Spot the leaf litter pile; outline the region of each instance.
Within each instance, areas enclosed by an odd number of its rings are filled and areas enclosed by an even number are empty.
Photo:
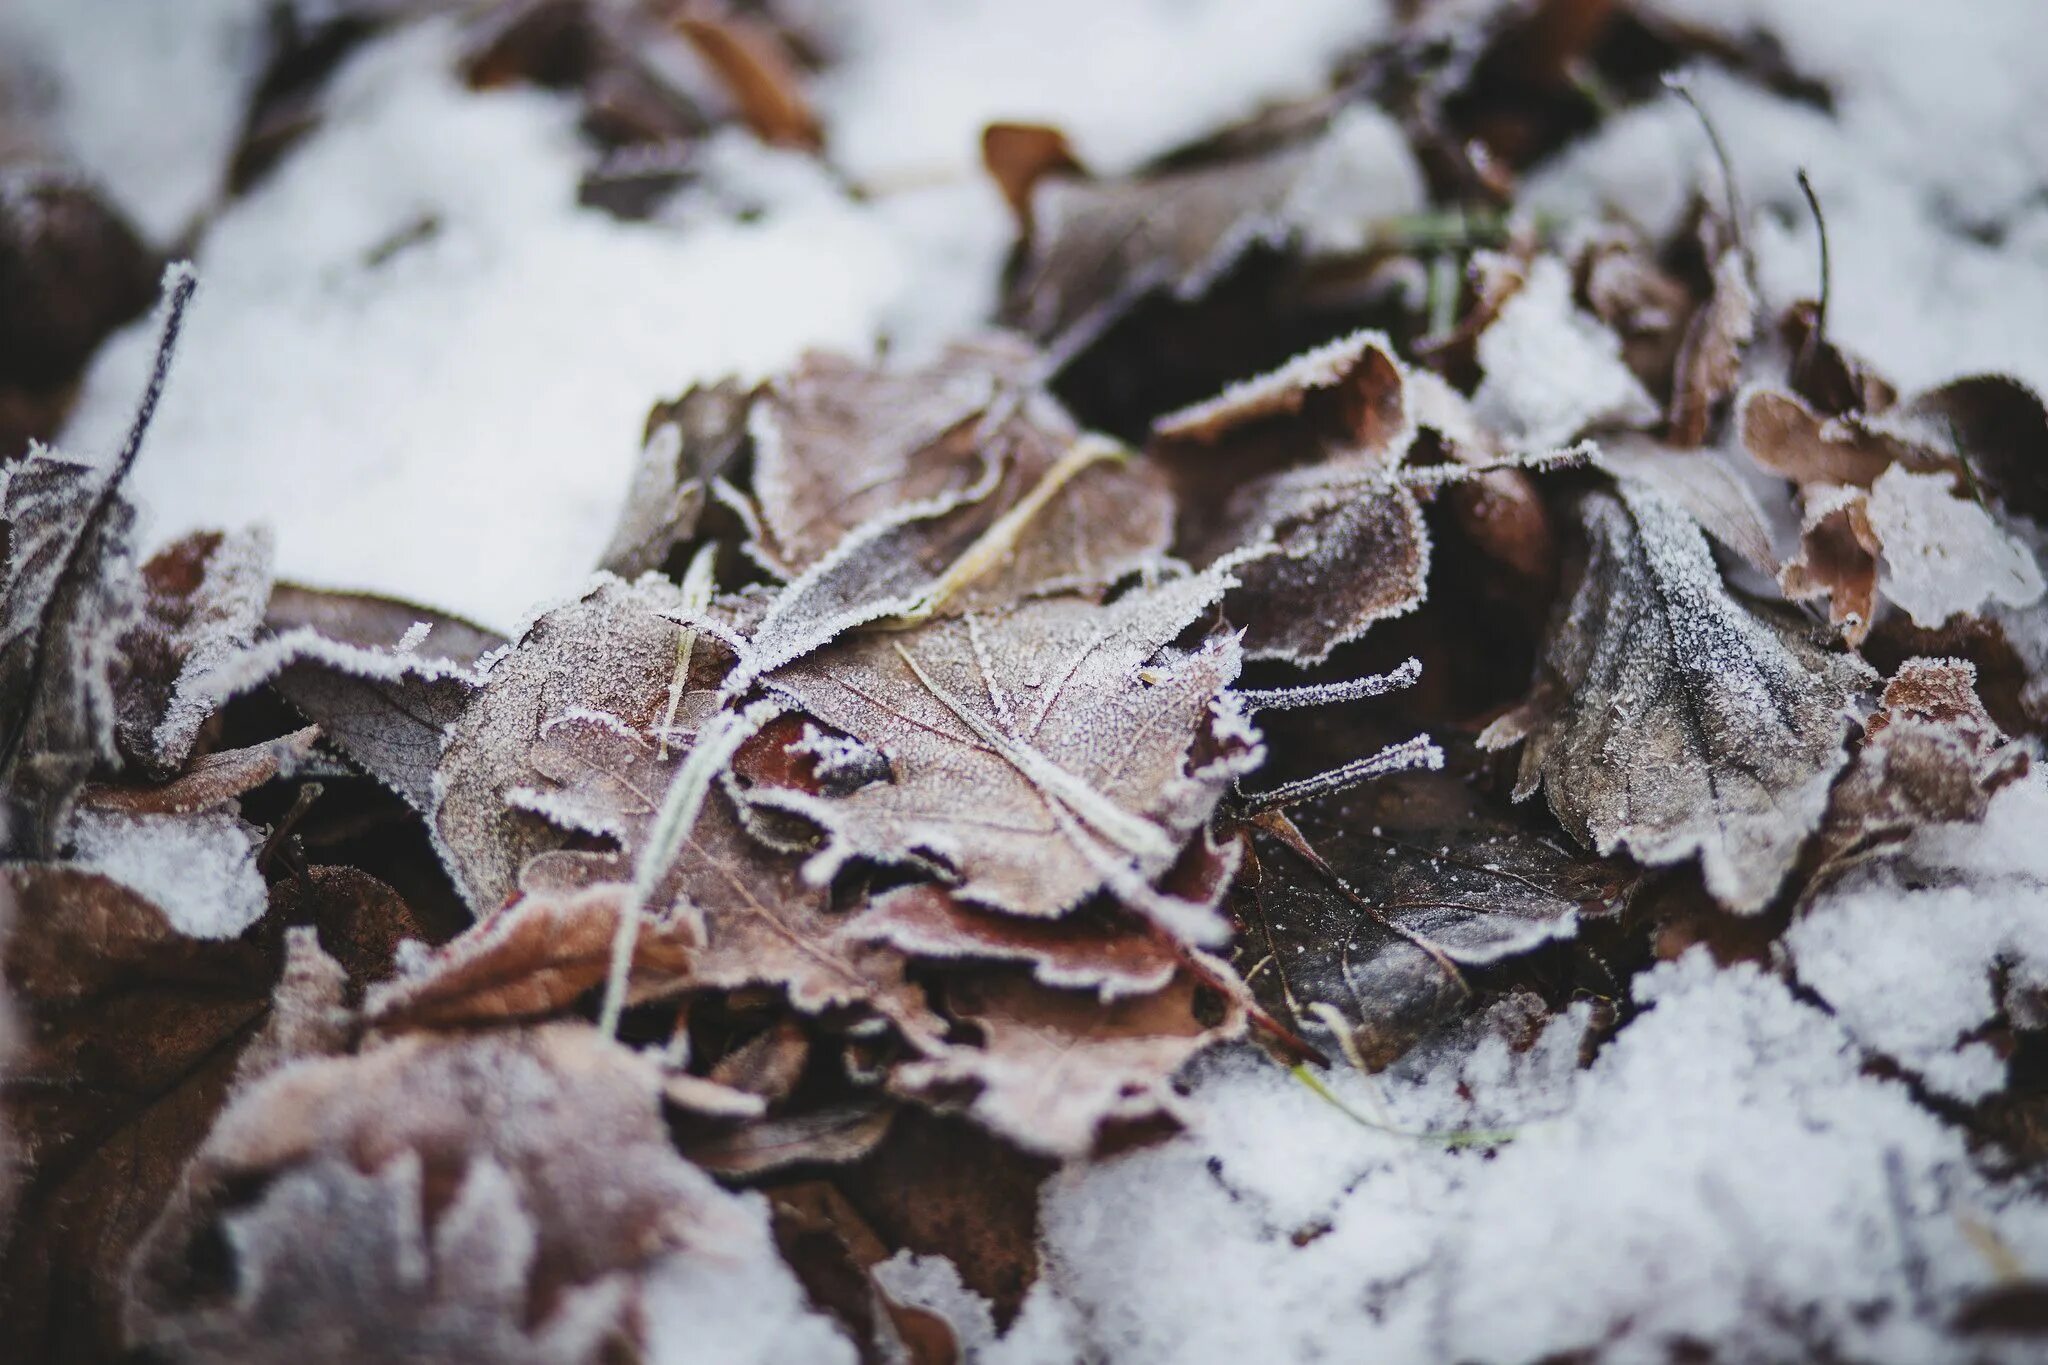
[[[201,198],[69,165],[92,120],[0,80],[0,720],[7,1023],[0,1321],[19,1360],[1007,1361],[1089,1359],[2022,1360],[2048,1330],[2048,798],[2048,410],[2022,377],[1934,378],[1857,305],[1890,210],[1861,76],[1902,44],[1828,43],[1789,4],[1419,3],[1345,20],[1284,80],[1247,54],[1237,93],[1176,111],[1094,166],[1115,118],[1003,122],[954,91],[985,167],[937,189],[862,166],[861,81],[890,87],[893,42],[939,87],[957,19],[911,7],[286,1],[205,6],[183,23],[248,39]],[[304,328],[353,356],[391,310],[430,337],[465,273],[607,247],[619,292],[700,237],[809,260],[886,238],[930,307],[883,306],[833,350],[808,325],[721,362],[717,315],[667,316],[633,364],[695,328],[696,357],[642,391],[638,463],[585,461],[609,429],[547,459],[603,486],[603,513],[510,521],[484,484],[554,478],[521,463],[519,406],[461,408],[461,443],[498,456],[449,479],[493,548],[386,595],[385,546],[463,508],[351,524],[345,488],[299,552],[292,513],[176,534],[202,498],[335,476],[331,454],[443,410],[344,403],[223,434],[274,396],[241,377],[235,348],[284,346],[252,258],[302,240],[322,158],[390,106],[421,120],[554,118],[573,208],[508,257],[466,256],[460,185],[350,245]],[[2042,233],[2040,162],[1997,219],[1943,199],[1959,253]],[[1134,7],[1127,60],[1233,34],[1225,20]],[[542,427],[593,364],[568,332],[529,383]],[[1828,166],[1758,185],[1779,123],[1843,165],[1832,226]],[[355,358],[459,391],[496,362],[482,353]],[[1663,210],[1630,207],[1647,126],[1664,130]],[[60,7],[41,6],[47,84],[66,81]],[[1906,361],[1901,380],[1857,350],[1860,327]],[[329,194],[398,201],[330,169]],[[547,596],[523,621],[501,575]]]

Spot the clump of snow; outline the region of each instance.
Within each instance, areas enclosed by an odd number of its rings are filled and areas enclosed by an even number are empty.
[[[2044,593],[2043,577],[2028,549],[2007,536],[1983,506],[1954,495],[1950,476],[1940,473],[1919,474],[1895,465],[1874,481],[1868,501],[1870,521],[1882,542],[1881,585],[1886,596],[1906,611],[1917,626],[1938,627],[1955,614],[1972,611],[1992,601],[2020,608],[2038,601]]]
[[[808,1305],[803,1289],[780,1257],[770,1236],[767,1201],[756,1193],[737,1196],[752,1217],[744,1226],[732,1220],[721,1228],[727,1234],[721,1244],[677,1257],[649,1274],[641,1294],[646,1330],[646,1357],[651,1365],[689,1365],[713,1361],[744,1365],[852,1365],[859,1357],[834,1322]]]
[[[575,204],[576,179],[587,158],[569,102],[534,90],[470,93],[452,76],[453,28],[434,21],[372,46],[335,79],[324,127],[212,226],[197,259],[202,280],[174,373],[131,487],[160,538],[197,526],[265,520],[275,529],[280,574],[304,581],[421,597],[500,627],[577,586],[598,561],[628,481],[646,412],[656,398],[729,371],[760,377],[814,345],[868,351],[905,278],[891,237],[806,163],[762,150],[784,173],[759,179],[777,197],[757,223],[624,224]],[[84,453],[115,448],[150,357],[150,338],[139,328],[112,342],[92,371],[64,445]]]
[[[255,833],[230,810],[177,814],[131,814],[80,808],[73,817],[69,831],[75,863],[134,890],[158,906],[177,932],[198,939],[234,938],[261,917],[268,905],[268,889],[255,861],[258,842]]]
[[[1800,982],[1820,994],[1862,1046],[1896,1061],[1939,1092],[1964,1100],[1977,1100],[2006,1084],[2006,1064],[1986,1042],[1969,1040],[2015,1002],[2048,990],[2048,852],[2039,836],[2048,826],[2048,783],[2037,774],[1996,794],[1982,824],[1924,828],[1887,856],[1857,869],[1818,900],[1787,932],[1785,942]]]
[[[2002,1359],[1995,1345],[1958,1346],[1944,1326],[1963,1293],[1995,1283],[1999,1271],[1971,1242],[1970,1225],[1988,1228],[2029,1267],[2048,1259],[2048,1215],[1977,1177],[1962,1137],[1913,1101],[1905,1085],[1864,1075],[1861,1051],[1841,1025],[1754,966],[1720,970],[1698,949],[1637,979],[1633,994],[1643,1008],[1583,1073],[1573,1070],[1583,1019],[1566,1016],[1524,1055],[1497,1038],[1413,1060],[1377,1081],[1350,1074],[1331,1081],[1344,1101],[1409,1129],[1510,1125],[1517,1136],[1489,1154],[1362,1128],[1261,1059],[1244,1055],[1212,1067],[1194,1091],[1195,1129],[1166,1146],[1058,1177],[1044,1206],[1046,1273],[1009,1337],[983,1351],[989,1361],[1065,1358],[1200,1362],[1244,1359],[1523,1360],[1598,1347],[1602,1361],[1664,1361],[1694,1342],[1712,1342],[1721,1358]]]
[[[883,186],[977,175],[981,131],[990,121],[1051,123],[1064,130],[1084,163],[1105,174],[1123,171],[1160,152],[1254,112],[1264,103],[1318,93],[1337,57],[1389,31],[1387,0],[1290,0],[1283,16],[1240,0],[1032,0],[867,0],[828,11],[842,59],[819,83],[818,99],[831,131],[831,155],[864,182]]]
[[[1557,258],[1546,256],[1535,261],[1526,280],[1478,340],[1478,358],[1484,377],[1472,400],[1475,414],[1487,425],[1533,450],[1559,446],[1589,427],[1612,424],[1648,424],[1658,416],[1657,405],[1622,359],[1619,339],[1599,321],[1573,305],[1569,273]]]

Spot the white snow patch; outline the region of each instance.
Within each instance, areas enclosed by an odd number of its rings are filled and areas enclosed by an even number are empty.
[[[767,1201],[756,1193],[737,1196],[754,1216],[745,1236],[675,1258],[649,1275],[641,1295],[647,1335],[646,1356],[651,1365],[691,1365],[713,1361],[726,1365],[851,1365],[859,1357],[833,1321],[811,1308],[799,1283],[779,1256],[769,1234]]]
[[[891,239],[809,166],[779,155],[778,199],[757,223],[623,224],[575,205],[575,180],[586,157],[570,103],[532,90],[473,94],[452,77],[452,29],[432,22],[373,46],[335,79],[326,124],[260,188],[219,217],[199,254],[201,281],[175,371],[131,487],[159,534],[262,519],[275,527],[281,575],[310,582],[420,597],[500,627],[579,584],[598,560],[623,497],[650,403],[705,377],[766,374],[813,345],[867,352],[904,279]],[[150,359],[151,338],[139,327],[114,340],[91,372],[66,448],[100,452],[117,446]]]
[[[2044,595],[2043,577],[2028,549],[2007,536],[1984,507],[1954,494],[1951,477],[1942,473],[1918,474],[1895,464],[1874,482],[1868,501],[1869,518],[1883,545],[1880,585],[1885,596],[1905,610],[1916,625],[1934,629],[1958,613],[1971,612],[1992,601],[2015,607],[2030,606]]]
[[[1196,1129],[1170,1145],[1059,1176],[1044,1203],[1046,1275],[1009,1336],[983,1358],[1219,1362],[1243,1359],[1524,1360],[1596,1346],[1603,1361],[1661,1361],[1686,1340],[1711,1341],[1725,1359],[1806,1358],[1828,1342],[1850,1358],[1901,1362],[2001,1358],[1995,1346],[1949,1341],[1944,1324],[1962,1293],[1994,1283],[1998,1272],[1969,1242],[1965,1220],[1991,1228],[2031,1268],[2048,1262],[2048,1222],[2039,1209],[1978,1179],[1961,1136],[1912,1101],[1904,1086],[1863,1075],[1860,1051],[1838,1024],[1753,967],[1720,970],[1699,950],[1636,980],[1640,1014],[1583,1073],[1571,1070],[1580,1032],[1572,1019],[1554,1024],[1531,1054],[1514,1055],[1497,1039],[1412,1060],[1376,1083],[1351,1074],[1331,1082],[1351,1106],[1367,1107],[1376,1091],[1389,1119],[1407,1129],[1509,1124],[1519,1136],[1490,1156],[1362,1129],[1261,1060],[1245,1055],[1210,1068],[1193,1095]]]
[[[1547,255],[1535,260],[1523,285],[1479,338],[1477,352],[1484,377],[1472,400],[1475,414],[1487,425],[1529,450],[1559,447],[1589,428],[1612,424],[1645,425],[1658,418],[1658,406],[1622,360],[1620,340],[1599,321],[1572,304],[1570,276],[1561,261]]]
[[[145,235],[160,246],[175,241],[216,198],[257,77],[266,0],[10,0],[0,7],[0,57],[26,85],[23,113],[52,151],[69,156],[100,179]]]
[[[69,828],[75,863],[132,889],[156,904],[179,933],[198,939],[234,938],[261,917],[268,905],[268,889],[255,861],[258,843],[255,833],[230,810],[172,814],[130,814],[79,808]]]
[[[1337,58],[1389,31],[1389,7],[1385,0],[1290,0],[1283,13],[1239,0],[1037,0],[866,0],[831,12],[842,63],[822,78],[816,95],[830,128],[832,156],[863,181],[882,186],[979,176],[980,133],[989,122],[1037,122],[1059,126],[1091,169],[1112,174],[1256,111],[1262,104],[1321,91]]]

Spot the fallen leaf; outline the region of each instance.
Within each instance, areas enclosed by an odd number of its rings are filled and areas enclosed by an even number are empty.
[[[1553,626],[1531,701],[1523,711],[1490,726],[1481,743],[1496,749],[1526,738],[1516,793],[1521,800],[1542,787],[1564,827],[1604,856],[1620,849],[1653,866],[1700,858],[1708,889],[1732,910],[1759,911],[1772,899],[1823,815],[1830,781],[1846,762],[1847,708],[1870,674],[1859,661],[1819,649],[1793,627],[1728,595],[1700,529],[1670,502],[1647,490],[1622,484],[1619,498],[1599,492],[1583,497],[1579,511],[1589,539],[1588,557]]]
[[[579,1023],[448,1038],[412,1035],[357,1055],[302,1061],[270,1073],[237,1095],[189,1166],[166,1211],[135,1249],[126,1322],[133,1341],[170,1359],[290,1361],[332,1353],[580,1362],[638,1345],[636,1301],[651,1277],[668,1273],[718,1282],[780,1273],[761,1218],[675,1154],[662,1119],[657,1069]],[[200,1246],[217,1246],[225,1256],[198,1256]]]
[[[882,753],[893,776],[834,798],[786,788],[754,788],[746,799],[795,812],[817,823],[829,838],[817,876],[855,856],[943,869],[962,899],[1018,915],[1058,916],[1110,882],[1121,895],[1164,874],[1234,780],[1255,762],[1256,738],[1243,721],[1219,714],[1216,700],[1238,671],[1235,640],[1220,636],[1185,654],[1167,646],[1214,605],[1230,580],[1210,573],[1136,587],[1104,606],[1080,597],[1044,598],[989,617],[971,615],[844,642],[771,675],[766,683],[819,720]],[[1200,735],[1220,725],[1232,742],[1226,753],[1196,768],[1189,759]],[[1176,929],[1196,930],[1202,915]]]
[[[1054,176],[1038,180],[1030,201],[1031,233],[1004,313],[1064,361],[1078,354],[1137,301],[1157,291],[1186,302],[1203,296],[1255,249],[1292,250],[1307,256],[1359,251],[1366,246],[1368,225],[1414,211],[1423,199],[1419,173],[1393,122],[1369,107],[1351,107],[1305,139],[1214,162],[1105,182]]]
[[[1241,1003],[1186,971],[1162,991],[1104,1002],[1092,992],[1047,990],[1021,970],[991,970],[947,982],[948,1012],[976,1027],[982,1046],[957,1045],[934,1057],[907,1061],[895,1068],[892,1090],[931,1103],[959,1106],[975,1120],[1030,1152],[1075,1158],[1128,1140],[1135,1134],[1177,1128],[1183,1119],[1169,1082],[1187,1060],[1216,1042],[1241,1035],[1247,1022]]]

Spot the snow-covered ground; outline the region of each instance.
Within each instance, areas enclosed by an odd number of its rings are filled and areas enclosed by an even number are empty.
[[[469,92],[450,73],[451,27],[430,21],[366,48],[334,80],[323,126],[253,193],[221,206],[217,185],[254,72],[258,0],[14,0],[0,12],[0,45],[54,73],[49,130],[165,246],[192,228],[202,289],[133,489],[159,542],[199,524],[269,522],[282,577],[421,598],[503,629],[580,584],[610,531],[651,401],[728,372],[762,376],[810,347],[928,349],[989,315],[1010,230],[1002,202],[973,167],[979,127],[995,116],[1058,122],[1090,164],[1115,170],[1324,80],[1328,61],[1391,23],[1384,3],[1169,0],[860,4],[829,15],[842,58],[816,90],[841,179],[807,160],[722,134],[705,179],[651,223],[623,223],[575,204],[584,151],[566,99],[530,90]],[[1604,1344],[1608,1361],[1665,1360],[1694,1340],[1730,1359],[1799,1359],[1827,1341],[1857,1360],[1999,1359],[1995,1340],[1964,1345],[1942,1328],[1965,1293],[2048,1270],[2048,1201],[1990,1175],[1929,1095],[1967,1102],[2004,1083],[2003,1061],[1971,1035],[1996,1014],[1992,974],[2048,988],[2048,785],[2038,774],[2001,792],[1984,827],[1923,833],[1914,856],[1954,874],[1938,886],[1867,877],[1830,892],[1788,936],[1786,977],[1689,953],[1632,983],[1640,1012],[1581,1070],[1582,1007],[1518,1053],[1482,1018],[1377,1077],[1332,1076],[1337,1105],[1250,1053],[1210,1059],[1192,1080],[1193,1128],[1166,1145],[1058,1176],[1044,1201],[1044,1275],[1009,1334],[980,1342],[985,1360],[1527,1359]],[[2048,130],[2035,67],[2048,50],[2048,8],[2037,0],[1660,0],[1657,9],[1783,36],[1794,65],[1835,89],[1833,115],[1708,71],[1692,83],[1732,151],[1769,311],[1814,288],[1816,242],[1792,176],[1806,167],[1827,209],[1834,259],[1831,333],[1909,388],[1992,368],[2048,388]],[[1654,226],[1678,214],[1705,158],[1694,115],[1670,96],[1626,112],[1534,179],[1530,206],[1571,219],[1615,206]],[[144,325],[112,341],[91,370],[63,446],[90,455],[119,443],[152,348]],[[946,1265],[902,1256],[883,1273],[897,1297],[986,1324]],[[1512,1129],[1514,1141],[1482,1150],[1413,1134]]]

